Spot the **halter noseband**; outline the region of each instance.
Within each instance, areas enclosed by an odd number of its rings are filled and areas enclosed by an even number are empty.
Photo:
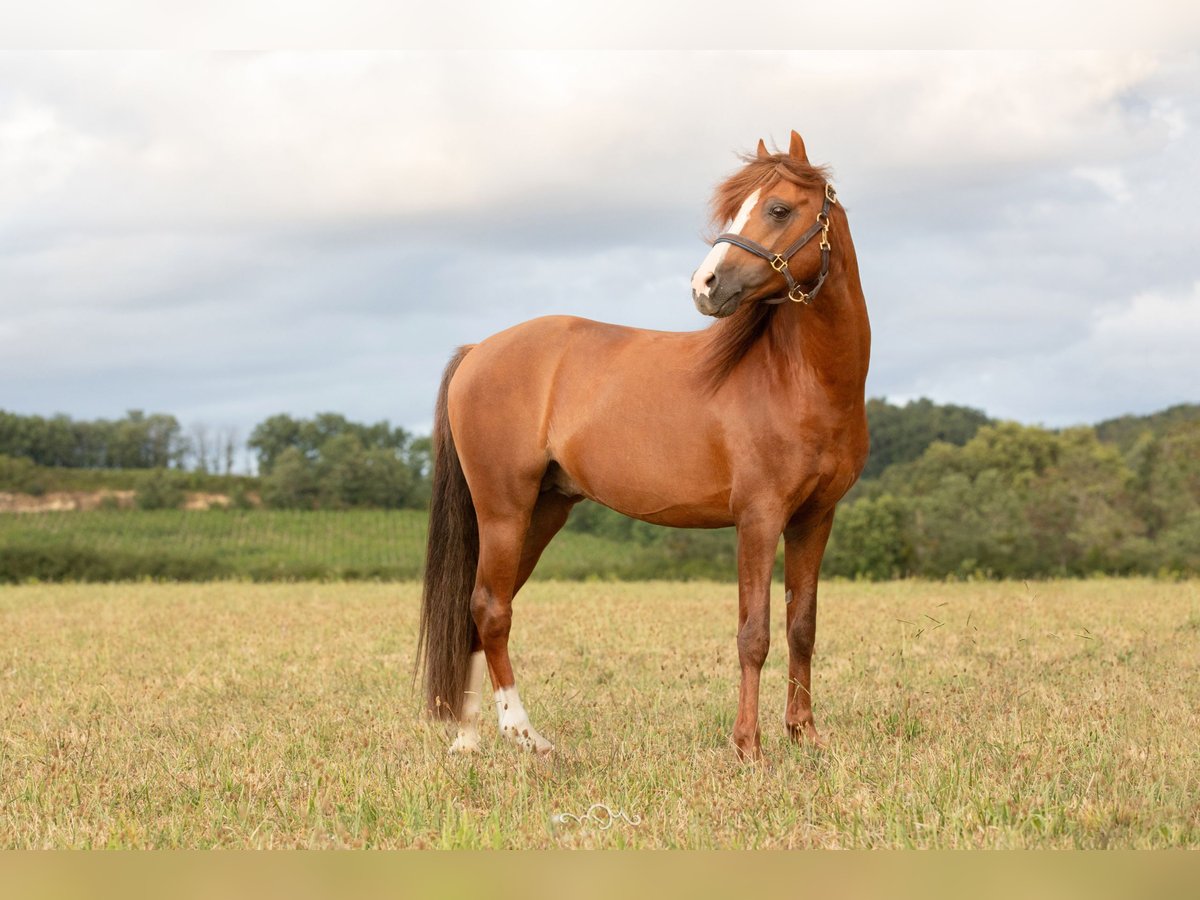
[[[790,300],[808,305],[820,290],[828,275],[831,245],[829,239],[830,220],[829,213],[832,204],[838,201],[832,185],[826,182],[824,193],[824,203],[815,223],[781,254],[774,254],[756,242],[735,233],[722,233],[714,240],[714,244],[724,242],[734,245],[767,261],[775,271],[783,275],[789,288],[786,294],[759,301],[768,304],[777,304]],[[819,274],[811,290],[806,293],[793,277],[788,264],[790,259],[819,233],[821,237],[819,245],[821,253],[821,262]]]

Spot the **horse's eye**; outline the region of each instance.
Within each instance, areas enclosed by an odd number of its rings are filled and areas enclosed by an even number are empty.
[[[788,208],[780,205],[775,205],[769,211],[770,215],[776,219],[781,220],[787,217],[790,211]]]

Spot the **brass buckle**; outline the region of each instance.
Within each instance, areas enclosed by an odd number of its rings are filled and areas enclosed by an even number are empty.
[[[836,191],[831,184],[827,182],[825,185],[825,198],[831,203],[836,203],[837,201]]]
[[[772,268],[777,272],[782,273],[787,269],[788,261],[781,256],[777,254],[769,261]]]
[[[810,304],[812,298],[811,294],[806,294],[798,285],[789,291],[787,295],[790,300],[806,305]]]
[[[831,244],[829,240],[829,229],[827,225],[823,230],[819,244],[819,249],[826,251],[831,250]]]

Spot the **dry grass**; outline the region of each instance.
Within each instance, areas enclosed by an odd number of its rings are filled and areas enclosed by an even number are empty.
[[[790,747],[782,732],[785,649],[777,633],[765,677],[764,743],[771,767],[740,766],[728,746],[736,695],[735,604],[728,585],[533,583],[518,601],[513,648],[520,684],[534,723],[558,744],[551,763],[534,761],[497,742],[489,715],[483,756],[448,759],[444,732],[421,719],[409,677],[418,591],[412,584],[23,586],[0,588],[0,847],[342,846],[427,847],[863,847],[1151,847],[1200,845],[1200,677],[1200,582],[1109,581],[1033,584],[829,584],[823,589],[814,690],[819,724],[830,741],[826,751]],[[639,825],[555,824],[555,813],[583,813],[593,801],[642,817]]]

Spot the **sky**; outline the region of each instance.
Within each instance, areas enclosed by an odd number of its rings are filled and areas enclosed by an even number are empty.
[[[900,402],[924,396],[1025,422],[1064,426],[1200,400],[1200,217],[1200,53],[1107,50],[1103,52],[560,52],[0,53],[0,409],[110,419],[132,408],[173,413],[185,424],[248,431],[269,414],[332,412],[427,431],[439,374],[452,349],[538,315],[564,313],[647,328],[693,331],[710,323],[691,304],[689,276],[706,253],[707,205],[712,189],[761,138],[786,148],[791,128],[803,134],[811,161],[830,164],[853,234],[874,335],[868,394]]]

